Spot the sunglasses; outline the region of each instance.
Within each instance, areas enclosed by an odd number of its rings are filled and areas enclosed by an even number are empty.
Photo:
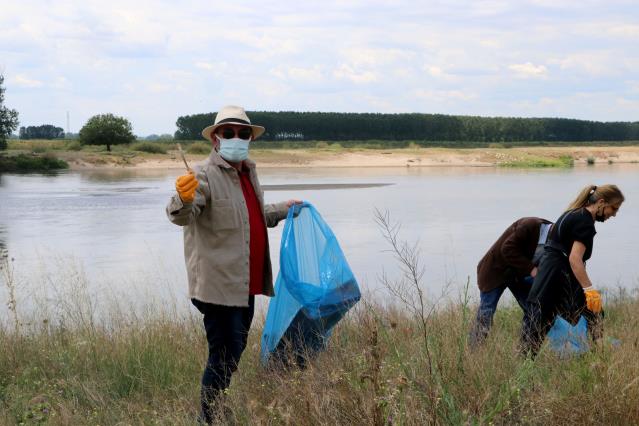
[[[219,136],[220,135],[225,139],[231,139],[237,136],[239,138],[245,140],[249,140],[253,133],[252,129],[247,127],[241,128],[236,131],[234,128],[226,127],[217,132]]]

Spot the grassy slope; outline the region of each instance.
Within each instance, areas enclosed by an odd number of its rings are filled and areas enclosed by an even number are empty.
[[[424,324],[409,308],[387,309],[362,303],[337,329],[332,338],[330,348],[304,371],[272,372],[260,368],[258,358],[261,321],[256,319],[248,346],[228,394],[227,403],[233,416],[242,424],[257,423],[284,424],[414,424],[515,424],[581,424],[588,423],[627,424],[639,422],[639,359],[636,355],[639,302],[625,297],[607,303],[607,332],[624,342],[617,349],[607,344],[584,356],[563,361],[546,349],[533,363],[517,355],[517,338],[521,314],[517,307],[499,310],[494,331],[484,348],[474,354],[466,347],[466,336],[473,310],[457,304],[443,309]],[[52,424],[191,424],[197,410],[200,374],[207,349],[199,316],[182,315],[162,309],[148,309],[146,314],[128,314],[128,309],[115,309],[106,326],[94,318],[90,310],[68,305],[67,309],[23,320],[18,335],[11,320],[0,329],[0,424],[46,421]]]

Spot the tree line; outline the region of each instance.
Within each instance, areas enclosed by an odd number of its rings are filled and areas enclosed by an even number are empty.
[[[64,138],[65,134],[64,130],[60,127],[48,124],[44,124],[46,125],[34,126],[20,127],[19,132],[19,139],[51,139]]]
[[[559,118],[529,118],[462,116],[435,114],[407,113],[403,114],[314,112],[279,112],[253,111],[248,113],[253,123],[264,126],[266,130],[261,139],[273,141],[284,140],[324,140],[328,141],[369,140],[455,141],[466,142],[514,142],[537,141],[553,142],[620,141],[639,140],[639,122],[604,122]],[[177,120],[176,125],[175,139],[188,140],[201,139],[201,130],[214,122],[215,113],[180,116]]]

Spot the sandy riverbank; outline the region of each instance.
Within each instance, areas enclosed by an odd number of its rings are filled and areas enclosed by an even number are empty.
[[[280,168],[291,167],[315,168],[320,167],[433,167],[452,166],[493,167],[505,163],[539,159],[550,160],[566,156],[572,157],[576,164],[585,164],[590,161],[596,164],[629,163],[639,163],[639,146],[605,146],[601,147],[534,147],[500,148],[449,149],[441,148],[397,149],[389,150],[367,149],[314,149],[266,150],[254,149],[250,156],[263,168],[276,167]],[[71,169],[104,168],[135,168],[148,169],[171,168],[179,169],[184,167],[176,151],[170,151],[165,155],[139,154],[119,154],[103,155],[95,153],[69,152],[62,153],[59,157],[69,162]],[[193,163],[205,159],[207,155],[187,155],[188,161]]]

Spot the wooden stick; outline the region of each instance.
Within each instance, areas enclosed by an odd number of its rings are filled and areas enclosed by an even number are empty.
[[[178,150],[181,157],[185,165],[188,172],[192,172],[192,170],[188,164],[185,157],[184,151],[183,151],[180,143],[177,143]]]

